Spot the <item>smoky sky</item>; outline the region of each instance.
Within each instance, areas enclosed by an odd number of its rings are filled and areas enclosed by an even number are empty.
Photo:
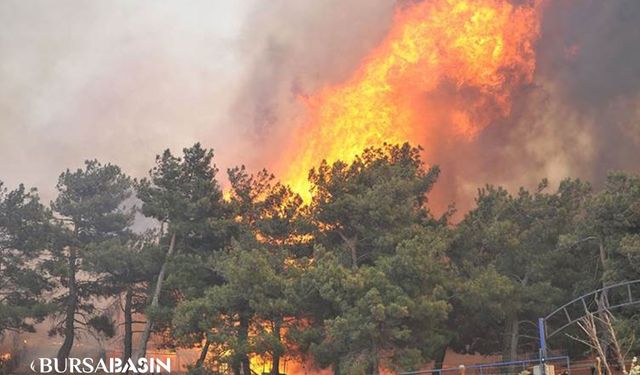
[[[582,128],[591,133],[593,144],[592,163],[584,165],[585,172],[599,180],[608,169],[616,168],[637,171],[639,159],[637,149],[640,138],[640,50],[637,46],[640,40],[640,3],[632,0],[602,1],[589,0],[565,4],[561,2],[552,3],[545,19],[543,38],[540,42],[540,74],[545,76],[558,87],[557,99],[572,108],[584,118]]]
[[[218,150],[221,163],[242,153],[239,148],[222,149],[229,139],[239,143],[229,119],[230,89],[242,73],[241,57],[236,49],[247,10],[253,5],[247,1],[222,2],[120,1],[99,2],[73,1],[18,1],[0,3],[0,161],[0,178],[10,186],[22,182],[39,187],[45,197],[50,198],[58,175],[63,169],[81,167],[84,159],[93,158],[121,165],[128,173],[139,176],[151,168],[155,154],[166,148],[178,149],[199,140]]]
[[[520,90],[515,96],[511,115],[487,127],[473,142],[454,143],[440,151],[435,162],[442,166],[442,177],[435,193],[442,202],[455,201],[462,211],[470,207],[475,191],[486,184],[502,184],[513,190],[521,186],[532,188],[543,178],[547,178],[554,184],[567,177],[588,179],[597,187],[601,186],[610,170],[619,170],[638,174],[640,162],[640,51],[637,47],[640,36],[640,2],[631,0],[600,1],[596,0],[577,0],[557,1],[545,1],[539,39],[536,45],[536,70],[533,82]]]
[[[0,3],[0,153],[0,179],[11,187],[20,182],[38,187],[45,198],[52,199],[57,176],[63,169],[80,167],[84,159],[93,158],[117,164],[133,176],[143,176],[152,166],[155,155],[167,147],[177,151],[197,141],[215,149],[217,164],[223,168],[244,163],[256,168],[265,167],[265,160],[274,160],[277,146],[301,108],[297,97],[326,84],[344,79],[367,51],[382,37],[393,14],[394,2],[360,0],[345,2],[335,0],[316,2],[242,0],[230,2],[193,1],[130,1],[92,2],[65,0],[56,2],[15,0]]]
[[[38,187],[46,199],[52,199],[56,176],[64,169],[79,167],[87,157],[115,163],[134,176],[143,176],[152,165],[154,155],[166,148],[177,150],[198,140],[216,151],[216,163],[223,168],[242,163],[254,169],[275,164],[291,133],[304,124],[305,109],[299,99],[346,80],[374,46],[382,40],[393,19],[394,7],[412,2],[387,0],[268,1],[248,0],[228,2],[116,1],[109,2],[16,0],[0,2],[0,174],[0,179],[11,186],[21,182]],[[462,209],[468,206],[478,187],[488,183],[530,187],[546,176],[555,182],[569,176],[601,181],[611,168],[637,172],[640,161],[637,150],[640,139],[640,22],[640,2],[633,0],[547,0],[536,51],[537,66],[534,81],[516,93],[511,114],[486,128],[472,142],[442,142],[428,162],[442,165],[441,189],[435,193],[442,205],[455,200]]]

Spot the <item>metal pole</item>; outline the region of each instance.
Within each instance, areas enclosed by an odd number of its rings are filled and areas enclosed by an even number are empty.
[[[545,325],[545,319],[543,318],[539,318],[538,321],[538,326],[540,342],[540,357],[543,361],[546,356],[547,354],[546,338]]]
[[[538,318],[538,326],[540,342],[540,351],[539,355],[540,359],[541,373],[542,375],[546,375],[546,364],[545,362],[547,354],[546,340],[545,323],[545,318]]]

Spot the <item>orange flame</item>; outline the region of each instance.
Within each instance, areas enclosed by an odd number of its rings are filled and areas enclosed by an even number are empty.
[[[540,2],[516,7],[505,0],[429,0],[398,10],[387,37],[364,61],[349,81],[337,86],[325,88],[315,95],[305,100],[309,108],[309,120],[292,142],[291,152],[283,158],[284,180],[308,202],[310,198],[308,171],[324,159],[330,162],[341,160],[349,162],[366,147],[409,141],[422,144],[427,150],[445,137],[469,140],[490,123],[510,113],[512,94],[516,88],[531,81],[535,67],[535,56],[533,45],[539,34]]]

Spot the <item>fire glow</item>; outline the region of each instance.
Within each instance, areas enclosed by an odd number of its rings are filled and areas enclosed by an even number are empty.
[[[329,162],[340,160],[349,162],[366,147],[409,141],[424,146],[428,152],[431,145],[451,139],[471,140],[485,127],[510,113],[512,95],[517,88],[532,81],[535,68],[535,53],[533,45],[538,38],[541,8],[540,2],[516,6],[505,0],[435,0],[421,2],[398,10],[387,36],[380,45],[369,54],[348,81],[334,87],[327,87],[304,101],[308,107],[308,121],[294,137],[290,151],[283,159],[284,180],[308,202],[311,196],[307,175],[309,170],[325,159]],[[443,90],[447,92],[446,98],[439,98]]]

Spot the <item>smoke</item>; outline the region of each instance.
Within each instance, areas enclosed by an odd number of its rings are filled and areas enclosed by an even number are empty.
[[[283,147],[288,147],[291,134],[305,124],[306,109],[301,99],[318,91],[322,88],[342,82],[350,76],[368,52],[383,39],[391,22],[396,2],[392,0],[352,0],[347,2],[338,0],[306,2],[278,0],[259,3],[249,16],[245,28],[246,38],[239,47],[248,62],[241,80],[241,86],[232,109],[233,121],[242,127],[244,137],[251,140],[254,151],[245,162],[254,167],[269,167],[280,162]]]
[[[64,169],[80,167],[84,159],[93,158],[118,164],[133,176],[142,176],[151,168],[155,155],[168,147],[178,151],[198,140],[217,149],[219,164],[229,163],[243,153],[242,139],[236,132],[229,110],[234,89],[242,71],[243,58],[236,48],[248,9],[253,6],[251,1],[218,2],[192,1],[188,4],[166,1],[131,2],[127,1],[93,2],[66,0],[56,1],[3,1],[0,5],[0,22],[4,31],[0,34],[0,176],[9,186],[22,182],[39,187],[46,200],[52,198],[57,175]]]
[[[640,38],[640,3],[634,0],[598,1],[551,1],[545,1],[539,39],[536,45],[536,69],[533,81],[515,92],[511,114],[506,118],[499,118],[470,141],[453,137],[448,130],[432,132],[440,126],[443,130],[453,127],[443,116],[431,116],[441,121],[438,126],[427,125],[432,137],[440,137],[425,152],[428,164],[439,164],[443,171],[431,201],[435,211],[442,211],[450,203],[455,202],[461,213],[471,207],[477,188],[487,184],[500,184],[512,189],[522,186],[533,188],[544,177],[555,183],[567,177],[581,177],[600,185],[608,171],[620,169],[638,173],[640,161],[637,151],[640,141],[640,51],[635,46]],[[401,4],[390,1],[342,2],[293,3],[280,1],[256,7],[245,28],[258,31],[242,44],[243,54],[254,60],[244,72],[238,96],[232,108],[232,116],[241,125],[245,139],[250,139],[254,149],[249,165],[257,166],[282,164],[282,148],[291,146],[291,134],[305,124],[306,112],[298,98],[316,93],[322,88],[346,81],[370,50],[383,39],[392,19],[393,9]],[[428,108],[444,108],[464,105],[466,93],[453,90],[446,82],[426,98]]]
[[[412,1],[369,0],[306,2],[287,1],[191,2],[187,5],[168,1],[91,3],[67,0],[52,5],[43,1],[6,1],[0,4],[0,54],[0,178],[10,186],[20,182],[39,187],[46,200],[53,198],[55,179],[64,168],[80,166],[84,159],[94,158],[119,164],[130,174],[142,177],[151,166],[155,154],[168,147],[176,150],[197,141],[216,149],[216,162],[222,167],[245,163],[252,168],[271,167],[282,163],[283,148],[290,146],[290,136],[305,123],[306,110],[300,99],[347,80],[366,56],[386,35],[396,8]],[[640,51],[635,47],[640,37],[640,3],[633,0],[597,1],[546,1],[536,53],[537,66],[533,82],[516,93],[511,114],[482,130],[472,141],[444,137],[425,152],[429,164],[440,164],[444,172],[432,200],[439,210],[454,200],[462,211],[471,205],[476,188],[487,183],[530,187],[545,176],[556,182],[567,176],[580,176],[598,183],[611,168],[637,171],[640,161],[636,151],[640,140]],[[429,99],[432,106],[465,98],[452,96],[445,84]]]
[[[634,47],[640,37],[640,27],[637,21],[640,16],[640,2],[623,0],[604,2],[589,0],[552,4],[545,18],[545,33],[539,49],[541,77],[553,83],[556,91],[553,98],[573,110],[582,128],[590,134],[593,148],[590,162],[583,166],[584,173],[595,179],[599,179],[611,168],[637,171],[639,158],[636,152],[640,134],[640,119],[638,110],[640,102],[640,50]]]
[[[308,2],[246,0],[234,2],[191,1],[187,4],[168,1],[90,3],[74,0],[57,1],[55,6],[45,1],[16,1],[0,3],[0,22],[4,26],[0,39],[0,177],[9,187],[20,182],[39,187],[45,201],[53,198],[56,178],[62,170],[81,166],[84,159],[92,158],[115,163],[134,176],[143,176],[152,165],[155,154],[168,147],[177,150],[198,140],[216,150],[216,163],[223,168],[242,163],[255,168],[269,167],[286,141],[286,136],[304,114],[299,98],[324,86],[344,80],[365,55],[384,35],[391,20],[395,4],[394,0],[368,0]]]
[[[632,0],[596,1],[573,1],[549,1],[545,3],[540,36],[536,48],[537,67],[533,82],[518,93],[510,116],[488,127],[472,142],[455,142],[437,153],[433,160],[443,167],[442,179],[435,193],[435,201],[441,206],[454,200],[462,213],[470,207],[477,188],[486,184],[500,184],[516,190],[521,185],[532,189],[542,177],[556,183],[567,177],[580,177],[591,181],[597,186],[601,184],[610,170],[623,170],[636,173],[640,172],[640,156],[637,151],[640,144],[640,51],[635,46],[640,38],[640,3]]]

